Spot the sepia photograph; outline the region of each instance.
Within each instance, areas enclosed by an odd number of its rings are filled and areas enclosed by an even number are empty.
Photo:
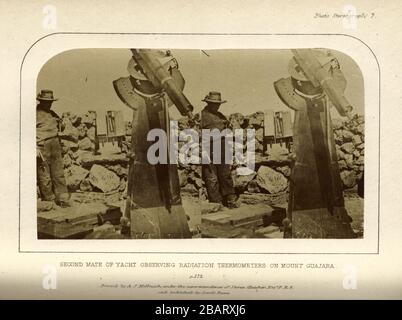
[[[263,1],[150,1],[97,2],[29,1],[20,6],[0,0],[2,51],[2,115],[2,175],[0,275],[0,299],[127,299],[152,300],[147,318],[179,318],[227,316],[257,318],[241,300],[401,299],[401,221],[399,196],[401,116],[398,84],[400,63],[395,31],[400,23],[400,5],[358,0],[348,4],[327,0],[298,3]],[[185,302],[190,300],[199,300],[194,308]]]
[[[359,66],[347,54],[325,48],[295,49],[231,49],[209,50],[179,49],[74,49],[60,53],[46,62],[37,77],[36,89],[37,239],[177,239],[200,238],[255,238],[272,239],[303,238],[355,239],[364,237],[364,84]]]

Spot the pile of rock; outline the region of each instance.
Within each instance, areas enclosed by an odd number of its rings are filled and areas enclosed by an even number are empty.
[[[104,161],[100,164],[90,164],[89,166],[85,159],[81,165],[72,164],[71,166],[65,168],[65,175],[68,188],[70,192],[82,191],[83,192],[90,192],[94,191],[106,193],[119,192],[126,194],[127,190],[127,177],[128,171],[127,164],[122,163],[120,164],[113,164],[113,162]]]
[[[95,133],[96,115],[90,111],[83,115],[77,115],[70,112],[65,112],[62,116],[62,122],[60,134],[65,175],[68,188],[70,192],[101,192],[106,194],[119,192],[124,197],[127,193],[128,167],[128,159],[126,155],[128,148],[131,132],[131,122],[126,123],[126,140],[123,146],[121,154],[108,155],[108,154],[95,155]],[[184,192],[194,196],[197,196],[202,193],[203,185],[200,165],[178,165],[180,184]],[[189,122],[187,118],[180,119],[179,124],[180,129],[187,128],[194,128],[198,130],[200,127],[200,120],[199,115]]]
[[[178,168],[179,177],[180,185],[182,193],[189,194],[195,196],[200,195],[204,193],[204,183],[202,179],[201,166],[199,165],[190,165],[184,166],[180,165]]]
[[[353,118],[347,121],[343,121],[337,119],[333,121],[333,126],[337,152],[339,167],[341,171],[341,176],[343,184],[345,188],[353,188],[359,179],[361,179],[364,171],[364,117],[360,115],[355,115]]]
[[[256,163],[255,170],[239,166],[234,168],[232,172],[236,193],[240,194],[240,200],[245,203],[250,204],[259,203],[263,202],[267,204],[272,205],[286,202],[289,189],[289,180],[291,172],[289,164],[291,155],[288,149],[279,145],[274,145],[267,150],[268,155],[262,156],[256,156]]]
[[[205,196],[206,193],[203,180],[202,179],[202,174],[201,165],[195,164],[183,164],[182,159],[179,159],[178,171],[181,189],[183,194],[189,194],[195,196]],[[191,120],[187,117],[183,117],[178,120],[178,129],[181,131],[185,129],[192,129],[196,131],[199,135],[201,131],[201,121],[200,114],[197,112]],[[179,141],[179,149],[187,142]],[[198,141],[194,144],[197,145]]]
[[[88,160],[94,158],[96,135],[96,113],[89,110],[86,114],[80,115],[69,112],[64,112],[62,116],[59,135],[61,143],[63,160],[66,180],[68,188],[70,192],[83,191],[87,192],[94,191],[100,191],[105,193],[119,190],[124,191],[127,178],[127,168],[121,165],[109,165],[107,159],[102,165],[89,163]]]
[[[276,194],[289,191],[288,181],[291,173],[290,160],[293,156],[286,147],[278,145],[274,145],[263,153],[263,138],[264,116],[263,112],[259,112],[246,116],[239,113],[232,114],[228,117],[233,129],[256,129],[256,171],[247,172],[246,168],[240,168],[243,171],[239,173],[239,168],[233,169],[233,176],[236,188],[238,193],[257,193]],[[351,120],[343,120],[333,119],[333,126],[340,171],[344,189],[354,188],[364,172],[364,117],[360,115],[355,115]]]
[[[236,113],[229,115],[228,119],[230,123],[233,130],[238,129],[255,129],[255,150],[258,154],[263,152],[264,124],[264,112],[257,112],[252,114],[245,116],[240,113]],[[243,136],[246,137],[246,133],[244,132]]]
[[[80,165],[80,156],[85,153],[92,153],[95,151],[96,129],[96,113],[90,111],[85,114],[79,115],[69,112],[64,112],[62,116],[59,135],[60,138],[64,156],[64,160],[65,168],[72,164]]]
[[[71,192],[81,191],[86,192],[96,191],[105,193],[116,192],[126,193],[128,168],[127,159],[124,153],[117,157],[118,159],[103,157],[93,161],[94,157],[96,132],[95,127],[96,115],[92,111],[82,115],[78,115],[67,112],[62,114],[62,122],[60,134],[65,172],[68,187]],[[233,166],[233,177],[237,193],[275,195],[288,192],[288,183],[291,171],[290,162],[292,155],[285,146],[274,145],[263,153],[263,142],[264,112],[259,112],[246,116],[239,113],[232,114],[228,117],[233,129],[256,129],[256,167],[254,172],[245,167]],[[345,189],[353,188],[364,172],[364,116],[357,115],[347,121],[333,120],[333,126],[341,177]],[[205,186],[202,180],[201,165],[189,164],[183,164],[179,162],[178,168],[180,184],[182,191],[191,195],[206,197]],[[200,115],[196,114],[192,120],[184,117],[178,121],[179,130],[190,128],[200,131]],[[130,124],[127,124],[127,135],[131,134]],[[186,142],[180,142],[179,148]]]

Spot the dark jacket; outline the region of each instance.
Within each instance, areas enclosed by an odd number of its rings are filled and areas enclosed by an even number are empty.
[[[229,123],[227,119],[221,112],[217,111],[216,112],[212,111],[206,106],[201,112],[201,125],[202,129],[217,129],[221,131],[228,127]]]
[[[47,109],[43,108],[38,104],[36,112],[36,128],[37,144],[42,143],[44,140],[58,136],[58,128],[60,119],[58,115],[54,111]]]

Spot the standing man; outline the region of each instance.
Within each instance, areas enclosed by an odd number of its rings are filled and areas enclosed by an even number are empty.
[[[64,173],[64,167],[62,158],[61,147],[58,135],[60,118],[55,112],[51,110],[52,103],[57,100],[53,96],[53,91],[49,90],[42,90],[37,96],[38,102],[36,112],[37,119],[36,126],[37,158],[37,177],[42,200],[47,201],[53,201],[58,205],[63,207],[70,206],[69,200],[70,196],[67,189]]]
[[[231,174],[231,164],[225,164],[225,149],[226,145],[225,141],[225,137],[220,137],[221,141],[221,163],[213,163],[213,153],[218,151],[213,150],[213,141],[210,141],[210,164],[202,164],[202,176],[206,186],[209,201],[212,203],[222,203],[230,208],[234,208],[238,207],[238,203],[236,201],[236,197],[234,189],[234,185]],[[207,104],[201,113],[201,125],[202,129],[207,129],[212,130],[216,129],[220,131],[227,129],[230,124],[227,118],[222,113],[218,111],[220,105],[226,102],[226,100],[221,101],[221,92],[211,91],[202,101],[206,102]]]

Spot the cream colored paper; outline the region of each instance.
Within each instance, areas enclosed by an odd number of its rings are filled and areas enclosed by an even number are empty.
[[[296,6],[290,2],[247,1],[199,2],[191,1],[154,1],[150,4],[122,1],[114,3],[84,1],[65,3],[58,1],[50,3],[39,1],[7,3],[0,1],[2,53],[1,65],[2,125],[3,156],[1,160],[2,178],[0,232],[0,298],[100,298],[153,299],[174,298],[189,299],[206,298],[249,299],[320,298],[358,299],[365,298],[401,298],[402,262],[401,210],[399,198],[400,156],[399,151],[400,95],[397,87],[400,67],[398,36],[400,8],[389,0],[380,9],[375,1],[356,1],[347,7],[344,3],[306,1]],[[364,238],[355,240],[243,239],[139,240],[36,240],[35,161],[35,114],[36,78],[41,68],[50,58],[63,51],[80,48],[133,48],[278,49],[324,47],[340,51],[350,56],[360,67],[364,80],[365,120],[365,169]],[[359,16],[342,18],[340,14],[351,14],[355,10]]]

